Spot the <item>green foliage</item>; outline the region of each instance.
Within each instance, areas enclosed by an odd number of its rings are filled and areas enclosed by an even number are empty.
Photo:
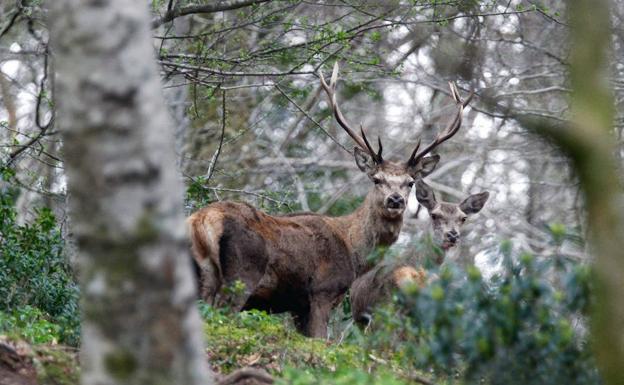
[[[421,290],[397,294],[395,303],[379,312],[376,323],[382,325],[374,339],[376,344],[394,346],[400,359],[406,364],[420,369],[433,368],[441,376],[460,379],[465,383],[510,384],[599,384],[600,380],[584,335],[584,324],[582,316],[590,301],[589,268],[560,258],[538,260],[529,254],[512,255],[511,243],[504,243],[501,248],[504,270],[491,281],[484,281],[478,268],[472,267],[464,271],[454,266],[446,266],[439,271],[439,278]]]
[[[59,326],[57,331],[54,327],[49,339],[57,338],[71,344],[77,344],[79,331],[78,308],[78,287],[73,279],[70,267],[63,253],[63,242],[60,230],[51,211],[45,208],[38,209],[36,217],[32,224],[19,225],[16,221],[16,213],[14,207],[15,194],[8,192],[0,192],[0,310],[7,313],[6,317],[13,318],[23,323],[26,335],[36,339],[46,339],[41,334],[49,325],[41,322],[45,319]]]
[[[288,316],[269,315],[255,310],[233,314],[221,309],[216,309],[204,304],[199,304],[200,312],[205,321],[204,329],[207,337],[207,348],[211,365],[219,372],[227,373],[238,368],[251,365],[265,368],[278,377],[278,384],[296,384],[300,385],[321,383],[342,384],[403,384],[398,378],[405,376],[398,366],[398,362],[389,362],[376,357],[383,353],[364,349],[361,345],[352,343],[340,343],[304,337],[295,330]]]
[[[37,308],[29,306],[25,306],[8,313],[0,312],[0,334],[4,334],[17,339],[23,339],[31,343],[41,344],[46,343],[57,343],[61,338],[61,327],[50,322],[45,314]]]
[[[334,345],[322,340],[307,338],[298,333],[285,317],[271,315],[255,310],[231,314],[225,311],[202,304],[199,309],[205,321],[205,331],[208,338],[208,349],[210,353],[212,364],[227,372],[251,362],[270,369],[279,370],[287,366],[299,366],[303,364],[313,368],[322,368],[335,367],[339,364],[354,367],[363,366],[367,360],[365,354],[359,347],[350,345]]]
[[[377,373],[371,374],[360,369],[346,368],[341,368],[335,371],[323,370],[310,370],[291,368],[287,368],[275,382],[278,385],[314,385],[321,384],[344,385],[404,385],[410,383],[406,380],[402,380],[397,378],[391,374],[382,370]]]

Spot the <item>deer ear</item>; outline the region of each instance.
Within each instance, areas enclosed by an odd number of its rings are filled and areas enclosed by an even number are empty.
[[[485,191],[477,194],[474,194],[465,199],[459,206],[462,211],[467,214],[474,214],[479,212],[484,206],[489,197],[489,192]]]
[[[437,203],[435,195],[431,187],[429,186],[421,180],[418,180],[415,192],[418,202],[430,211],[434,209]]]
[[[419,162],[414,165],[408,165],[408,171],[409,175],[416,179],[424,177],[428,175],[434,171],[441,157],[438,154],[422,158]]]
[[[375,170],[376,165],[370,154],[358,147],[354,147],[354,154],[356,163],[360,170],[368,174]]]

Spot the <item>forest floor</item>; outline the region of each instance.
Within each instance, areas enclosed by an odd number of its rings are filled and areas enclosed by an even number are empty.
[[[353,328],[349,328],[349,335],[327,340],[306,338],[295,331],[289,316],[276,316],[254,311],[232,314],[205,306],[199,306],[204,320],[207,359],[214,371],[223,377],[241,368],[252,368],[265,371],[272,375],[276,384],[310,385],[323,383],[356,385],[361,384],[375,384],[394,385],[423,382],[419,373],[407,373],[401,368],[393,353],[377,351],[370,347],[361,333]],[[26,385],[47,384],[62,385],[79,384],[79,369],[77,349],[59,344],[36,344],[26,342],[16,336],[0,336],[0,385]]]

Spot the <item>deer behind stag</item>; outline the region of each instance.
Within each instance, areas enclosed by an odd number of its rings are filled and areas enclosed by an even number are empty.
[[[245,284],[245,293],[229,304],[238,309],[259,309],[271,312],[292,312],[298,330],[308,336],[325,337],[331,309],[341,300],[353,281],[368,269],[366,258],[378,246],[390,245],[396,241],[401,228],[408,195],[414,182],[432,172],[439,160],[439,156],[425,156],[438,145],[453,136],[460,127],[463,109],[470,99],[461,101],[455,87],[451,87],[452,95],[458,107],[457,113],[452,121],[431,144],[419,151],[420,141],[406,162],[396,162],[383,159],[380,139],[378,150],[374,151],[361,127],[359,136],[347,122],[339,109],[335,93],[339,67],[335,64],[329,85],[320,74],[321,85],[329,98],[329,104],[338,123],[355,142],[354,156],[358,168],[367,175],[372,185],[363,203],[350,215],[333,217],[311,213],[300,213],[278,216],[269,215],[247,204],[224,201],[211,204],[190,216],[188,222],[190,227],[194,258],[200,270],[200,295],[206,301],[214,304],[219,302],[221,288],[238,280]]]
[[[365,274],[356,279],[353,283],[350,290],[350,297],[353,320],[360,325],[368,325],[371,320],[371,310],[384,299],[389,299],[393,291],[410,285],[423,286],[429,279],[425,271],[421,266],[423,259],[421,255],[409,255],[396,261],[386,262],[381,262]],[[457,252],[457,244],[461,237],[461,228],[469,216],[478,213],[484,206],[489,196],[487,191],[471,195],[459,204],[438,201],[431,187],[421,180],[418,180],[415,191],[418,202],[428,210],[432,231],[432,241],[435,249],[433,253],[433,262],[438,265],[442,264],[449,253]]]

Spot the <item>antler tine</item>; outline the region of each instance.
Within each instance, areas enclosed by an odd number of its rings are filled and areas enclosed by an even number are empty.
[[[460,127],[461,127],[463,111],[464,107],[470,102],[474,95],[472,91],[466,100],[462,101],[455,83],[449,82],[449,85],[451,96],[456,103],[458,109],[456,114],[450,124],[437,135],[435,140],[418,153],[417,150],[420,145],[420,140],[418,141],[418,145],[412,154],[408,161],[408,164],[414,164],[436,147],[456,134]]]
[[[379,164],[383,162],[383,159],[381,155],[382,150],[381,141],[379,137],[378,136],[379,147],[379,151],[376,153],[370,144],[367,138],[362,125],[360,123],[360,128],[361,136],[366,146],[366,148],[373,158],[374,161]]]
[[[336,92],[336,87],[337,83],[339,66],[337,61],[334,65],[329,85],[325,80],[321,70],[319,72],[321,85],[328,96],[331,108],[338,123],[356,143],[361,149],[366,151],[377,161],[381,162],[381,151],[377,155],[369,145],[363,130],[362,130],[362,137],[357,135],[347,122],[337,104]]]
[[[415,157],[419,148],[421,144],[421,139],[419,138],[417,142],[416,146],[413,151],[408,161],[408,165],[410,165],[414,164],[415,160]]]

